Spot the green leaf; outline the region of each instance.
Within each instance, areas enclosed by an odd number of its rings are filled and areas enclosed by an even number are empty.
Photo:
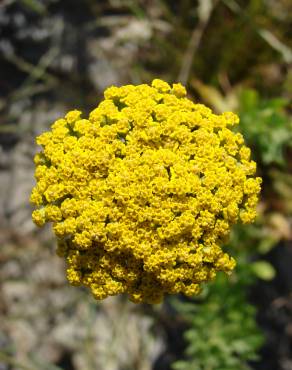
[[[263,280],[269,281],[275,278],[276,272],[274,268],[269,262],[265,261],[257,261],[252,263],[252,270],[257,277]]]
[[[286,148],[292,146],[292,126],[291,119],[285,111],[285,107],[289,104],[284,98],[262,99],[255,90],[247,89],[241,91],[239,98],[239,107],[240,123],[239,128],[242,132],[246,140],[248,145],[254,148],[254,152],[258,159],[266,165],[274,163],[283,166],[285,165],[285,159],[283,154]]]

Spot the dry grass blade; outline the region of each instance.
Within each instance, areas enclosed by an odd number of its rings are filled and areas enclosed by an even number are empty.
[[[199,15],[199,23],[197,27],[193,30],[187,49],[183,58],[181,69],[178,77],[178,81],[185,85],[187,84],[189,77],[193,60],[196,52],[200,44],[203,35],[210,19],[212,12],[220,0],[215,0],[213,3],[211,0],[205,1],[207,0],[201,0],[199,3],[199,7],[200,11],[198,11]]]

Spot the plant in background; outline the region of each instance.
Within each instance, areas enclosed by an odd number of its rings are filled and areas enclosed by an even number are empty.
[[[218,116],[202,104],[196,104],[187,98],[185,88],[180,84],[174,84],[171,88],[166,82],[156,79],[149,85],[110,87],[105,92],[105,99],[90,114],[88,119],[82,119],[80,111],[72,111],[54,123],[51,130],[38,137],[36,142],[44,148],[35,158],[37,184],[31,193],[31,201],[39,208],[33,212],[33,221],[40,226],[47,222],[53,222],[53,229],[58,239],[58,253],[66,258],[68,279],[72,284],[90,287],[95,298],[100,299],[121,293],[127,293],[133,302],[159,303],[165,294],[183,293],[188,296],[196,295],[200,290],[200,283],[214,279],[218,271],[231,272],[235,265],[235,260],[222,250],[221,245],[229,235],[231,226],[239,221],[247,224],[255,219],[261,179],[255,176],[256,164],[250,158],[250,150],[245,146],[241,133],[233,133],[229,128],[239,123],[238,117],[229,111]]]
[[[248,143],[254,148],[255,153],[264,165],[276,164],[281,165],[285,165],[284,154],[285,148],[292,147],[292,124],[291,120],[285,113],[285,107],[287,107],[287,101],[282,98],[262,99],[255,90],[246,89],[241,92],[239,99],[239,114],[241,118],[241,122],[240,129]]]
[[[253,283],[255,278],[253,270],[247,257],[241,250],[238,254],[238,262],[236,270],[231,279],[226,280],[226,276],[221,274],[217,277],[216,281],[206,286],[202,294],[198,299],[187,302],[182,302],[174,300],[173,305],[184,319],[189,325],[189,327],[184,334],[187,344],[185,352],[185,358],[175,362],[172,367],[175,370],[236,370],[245,370],[250,369],[248,362],[258,360],[258,356],[257,352],[265,340],[257,325],[255,318],[256,312],[256,308],[247,301],[246,293],[249,286]]]

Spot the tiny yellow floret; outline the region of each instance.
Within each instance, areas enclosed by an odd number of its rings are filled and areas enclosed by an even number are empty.
[[[179,83],[171,85],[157,78],[150,85],[111,87],[104,92],[105,99],[92,111],[87,119],[83,119],[80,111],[74,110],[54,123],[51,130],[40,135],[36,141],[43,149],[35,157],[35,176],[37,183],[32,191],[31,200],[37,207],[32,216],[34,222],[39,226],[51,221],[58,240],[57,254],[66,258],[68,280],[73,285],[89,287],[96,300],[126,292],[132,302],[160,303],[165,294],[183,293],[189,297],[199,293],[201,284],[215,278],[217,272],[230,273],[235,265],[235,260],[221,249],[230,233],[231,226],[238,222],[249,223],[255,219],[261,179],[255,176],[256,164],[250,158],[250,149],[245,146],[242,135],[229,129],[240,121],[232,111],[217,115],[204,105],[194,103],[186,97],[186,88]]]

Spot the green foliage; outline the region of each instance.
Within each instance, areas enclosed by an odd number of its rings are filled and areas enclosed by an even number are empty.
[[[254,273],[260,279],[268,281],[273,279],[275,277],[276,273],[275,269],[274,268],[269,262],[260,260],[261,261],[257,261],[253,262],[251,266]]]
[[[284,165],[285,162],[283,153],[286,147],[292,146],[292,124],[291,119],[285,114],[285,108],[287,105],[287,100],[280,98],[274,98],[265,100],[261,99],[258,93],[255,90],[247,89],[242,91],[239,102],[240,103],[239,112],[241,120],[241,129],[246,140],[253,148],[259,160],[265,165],[275,164]]]
[[[247,302],[246,295],[247,286],[253,282],[254,276],[251,266],[247,262],[246,258],[241,256],[235,273],[230,278],[223,274],[217,277],[215,282],[206,287],[201,296],[201,301],[196,300],[186,303],[175,301],[174,305],[180,313],[189,323],[189,328],[185,333],[185,338],[188,344],[185,352],[186,358],[173,364],[173,369],[178,370],[244,370],[249,369],[248,361],[257,360],[257,351],[263,343],[263,337],[256,325],[255,316],[256,308]]]

